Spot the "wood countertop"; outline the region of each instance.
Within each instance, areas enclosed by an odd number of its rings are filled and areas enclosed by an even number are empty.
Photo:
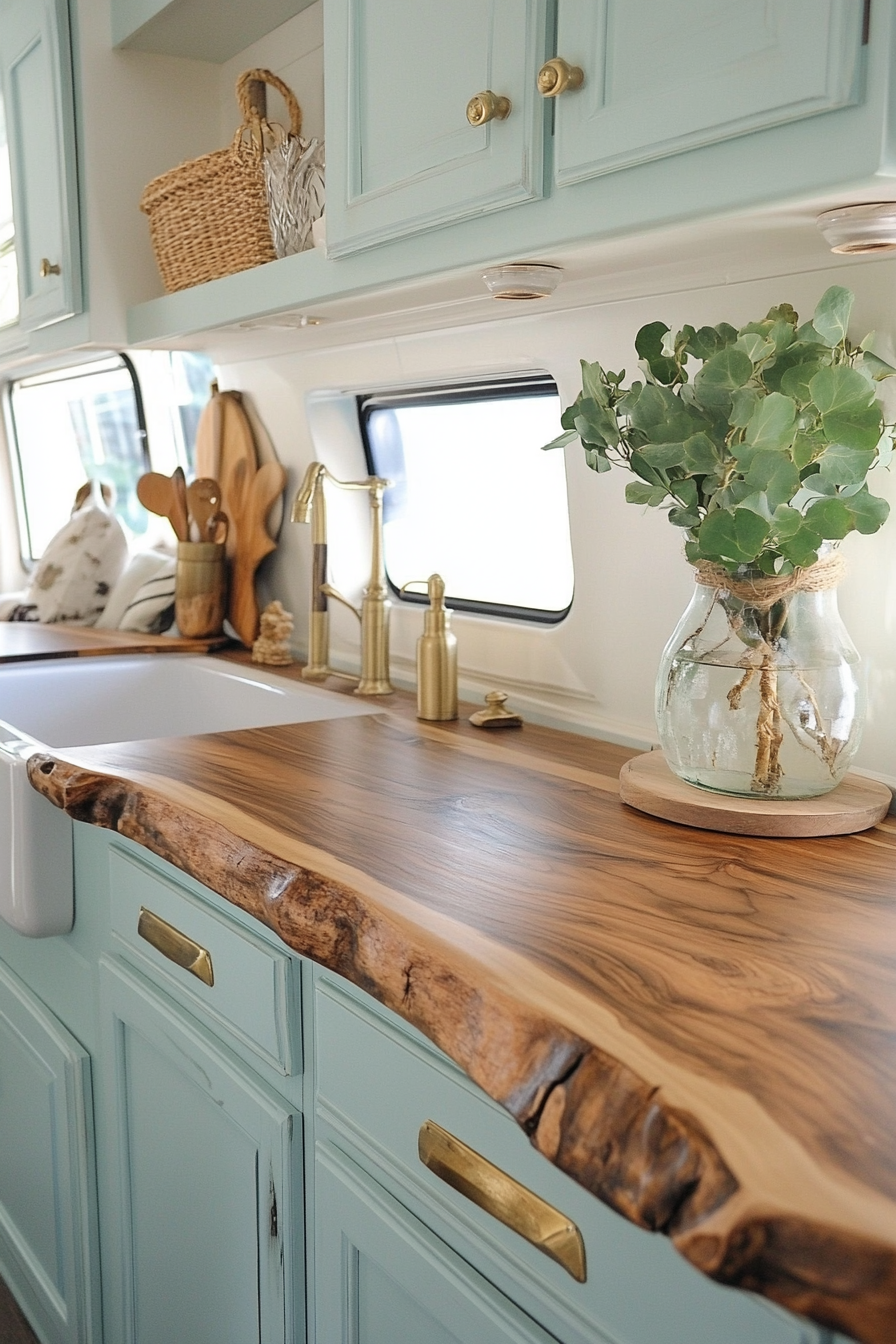
[[[418,725],[406,697],[396,695],[369,716],[163,742],[87,748],[31,758],[33,786],[74,818],[119,831],[158,854],[273,928],[290,947],[347,977],[424,1032],[515,1117],[547,1158],[637,1225],[668,1234],[684,1257],[713,1278],[760,1293],[868,1344],[895,1344],[896,1321],[896,817],[861,835],[807,840],[758,840],[689,829],[636,813],[618,801],[617,774],[629,750],[541,728],[485,733],[467,724]]]

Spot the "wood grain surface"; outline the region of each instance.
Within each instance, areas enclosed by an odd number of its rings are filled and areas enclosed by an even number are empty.
[[[295,950],[341,973],[422,1030],[516,1118],[542,1153],[600,1198],[640,1226],[665,1233],[694,1265],[720,1281],[752,1289],[868,1344],[895,1344],[896,1331],[896,822],[891,818],[858,837],[765,840],[693,830],[637,813],[619,803],[617,773],[631,751],[530,726],[496,740],[467,725],[416,725],[399,696],[399,712],[191,739],[79,750],[30,760],[34,787],[72,816],[133,838],[269,925]]]
[[[202,652],[220,648],[229,641],[224,637],[192,639],[140,634],[133,632],[54,624],[0,622],[0,663],[41,659],[145,653]]]

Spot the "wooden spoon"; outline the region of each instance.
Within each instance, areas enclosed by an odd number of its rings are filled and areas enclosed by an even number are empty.
[[[254,582],[255,573],[262,559],[277,547],[266,530],[266,519],[272,505],[284,488],[286,480],[286,470],[277,462],[263,464],[247,483],[244,463],[239,463],[234,475],[234,487],[236,548],[232,567],[229,619],[243,643],[249,647],[258,635],[259,615]]]
[[[174,499],[174,490],[171,478],[156,472],[145,473],[138,481],[136,491],[138,499],[147,510],[171,521]]]
[[[178,466],[172,474],[171,480],[173,493],[172,510],[169,516],[174,531],[180,541],[189,541],[189,528],[187,502],[187,490],[184,472],[182,467]]]
[[[210,520],[219,513],[221,502],[221,490],[217,481],[212,478],[199,477],[187,486],[187,503],[189,516],[196,525],[200,541],[205,541],[208,537]]]

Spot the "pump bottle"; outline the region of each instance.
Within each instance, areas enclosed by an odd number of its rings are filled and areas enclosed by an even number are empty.
[[[451,613],[444,605],[445,583],[440,575],[432,574],[426,582],[430,604],[424,615],[424,631],[417,643],[417,717],[422,720],[441,721],[456,719],[458,715],[457,676],[457,640],[450,628]]]

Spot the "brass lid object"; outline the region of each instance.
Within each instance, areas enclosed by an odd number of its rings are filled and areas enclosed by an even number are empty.
[[[469,722],[476,727],[488,729],[499,728],[511,728],[523,726],[523,720],[520,715],[504,708],[507,697],[506,693],[499,691],[491,691],[485,697],[487,708],[479,711],[470,716]]]
[[[434,573],[425,581],[412,581],[403,585],[401,591],[426,584],[430,605],[424,615],[424,630],[417,642],[416,650],[417,670],[417,718],[426,721],[446,721],[458,718],[457,640],[450,628],[451,613],[444,604],[445,584],[440,574]]]

